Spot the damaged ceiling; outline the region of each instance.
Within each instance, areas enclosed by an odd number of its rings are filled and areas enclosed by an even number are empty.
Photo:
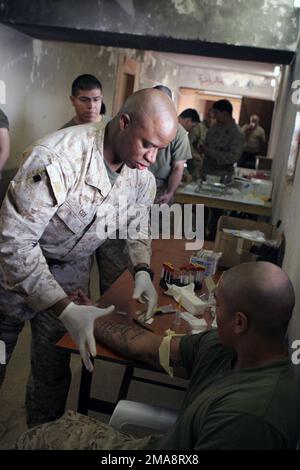
[[[286,64],[291,62],[297,47],[299,24],[299,9],[294,8],[294,0],[217,0],[128,0],[85,0],[84,2],[71,0],[0,0],[0,21],[5,24],[38,39],[45,39],[149,50],[155,50],[188,54]]]

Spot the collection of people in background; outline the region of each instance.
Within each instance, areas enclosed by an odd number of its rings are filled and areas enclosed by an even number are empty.
[[[218,331],[172,338],[170,351],[171,365],[184,369],[189,382],[187,394],[174,427],[163,436],[134,439],[88,417],[71,412],[64,414],[66,401],[71,379],[70,352],[57,348],[56,343],[67,331],[78,346],[85,367],[92,372],[91,356],[95,356],[95,338],[119,353],[141,360],[161,371],[158,350],[163,338],[137,325],[129,318],[113,313],[114,307],[101,308],[89,300],[89,285],[92,257],[97,252],[102,294],[127,266],[134,277],[133,298],[147,302],[147,317],[151,315],[157,303],[157,295],[150,266],[151,239],[99,240],[96,228],[106,220],[99,209],[107,201],[117,209],[119,195],[126,195],[128,200],[141,204],[149,210],[154,201],[170,204],[183,175],[185,161],[195,180],[210,174],[219,175],[222,181],[229,181],[245,148],[255,153],[253,142],[263,138],[256,119],[256,128],[241,130],[232,117],[232,104],[226,99],[214,103],[206,122],[202,123],[196,111],[188,108],[177,117],[170,89],[164,86],[141,90],[129,96],[117,115],[111,118],[106,117],[101,83],[92,75],[81,75],[73,82],[71,99],[76,115],[58,131],[40,140],[29,148],[2,205],[0,216],[0,339],[6,343],[6,365],[0,363],[0,384],[4,380],[5,370],[25,321],[30,320],[32,329],[31,370],[26,393],[26,413],[29,430],[18,440],[17,449],[193,449],[295,449],[299,430],[299,396],[294,383],[284,338],[295,302],[292,284],[282,269],[269,263],[248,263],[233,268],[224,274],[216,290]],[[8,122],[1,115],[1,126],[8,130]],[[272,278],[272,283],[266,285],[265,280]]]

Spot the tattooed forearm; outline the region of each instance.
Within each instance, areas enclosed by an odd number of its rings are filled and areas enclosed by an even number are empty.
[[[98,319],[95,324],[95,336],[98,341],[105,344],[113,350],[132,359],[148,363],[155,367],[159,367],[158,350],[162,338],[136,324],[128,317],[123,318],[118,315],[109,315],[109,316]]]

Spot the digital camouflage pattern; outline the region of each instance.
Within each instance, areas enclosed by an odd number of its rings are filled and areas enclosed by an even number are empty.
[[[26,397],[28,426],[56,419],[63,413],[70,380],[69,354],[54,346],[65,332],[64,326],[49,308],[78,287],[88,293],[92,254],[106,239],[99,237],[99,229],[109,228],[115,211],[122,226],[127,226],[135,217],[124,219],[124,200],[129,208],[137,204],[148,212],[155,196],[155,180],[150,172],[131,169],[124,165],[115,184],[111,185],[103,159],[103,144],[104,132],[107,121],[64,129],[44,138],[25,151],[22,165],[10,185],[0,213],[0,337],[7,345],[7,364],[11,355],[23,322],[31,318],[32,326],[32,369]],[[128,254],[132,264],[150,263],[152,241],[148,238],[127,239]],[[118,213],[120,194],[123,198],[123,209]],[[0,377],[3,381],[5,366],[0,365]],[[108,214],[105,208],[105,204],[110,204]]]
[[[189,132],[189,140],[191,148],[192,159],[187,162],[187,167],[189,172],[195,181],[196,180],[201,177],[201,173],[203,162],[204,157],[203,153],[199,150],[199,146],[204,144],[207,132],[207,127],[203,122],[199,122],[193,126],[193,128]]]
[[[142,438],[136,438],[119,432],[115,430],[110,426],[87,416],[81,415],[72,411],[68,411],[59,420],[36,427],[24,433],[18,440],[15,446],[16,450],[70,450],[74,449],[87,450],[140,450],[148,448],[153,436],[149,436]]]
[[[207,134],[205,143],[209,150],[209,155],[205,155],[203,163],[202,170],[204,177],[208,174],[220,176],[224,179],[227,175],[230,176],[234,173],[234,168],[233,164],[239,160],[243,152],[244,140],[244,136],[239,126],[233,121],[227,125],[222,125],[216,124],[209,128]]]
[[[0,213],[0,261],[2,268],[2,287],[13,291],[24,298],[29,306],[36,312],[47,309],[67,295],[51,273],[46,260],[58,260],[67,263],[75,259],[89,258],[105,239],[99,239],[99,231],[104,225],[108,226],[113,216],[112,210],[105,214],[105,204],[110,204],[111,209],[118,208],[120,194],[127,203],[127,208],[138,204],[149,210],[155,196],[155,183],[154,178],[149,171],[138,171],[124,165],[115,184],[111,185],[103,160],[103,143],[105,124],[99,123],[73,127],[56,132],[33,145],[25,154],[24,162],[10,186]],[[150,263],[151,249],[151,239],[127,239],[129,256],[133,264]],[[123,211],[117,217],[121,220]],[[128,224],[127,220],[121,224]]]

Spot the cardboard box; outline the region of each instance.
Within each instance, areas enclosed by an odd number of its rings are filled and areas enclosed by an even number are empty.
[[[255,261],[257,256],[251,253],[250,250],[253,245],[261,246],[261,243],[245,239],[223,232],[223,228],[230,229],[241,230],[245,229],[251,231],[258,230],[264,233],[267,240],[281,240],[281,235],[278,229],[271,224],[263,222],[259,222],[247,219],[242,219],[233,217],[221,216],[218,222],[217,233],[214,247],[214,251],[218,252],[222,252],[222,256],[219,262],[219,266],[226,267],[230,267],[244,262]]]

